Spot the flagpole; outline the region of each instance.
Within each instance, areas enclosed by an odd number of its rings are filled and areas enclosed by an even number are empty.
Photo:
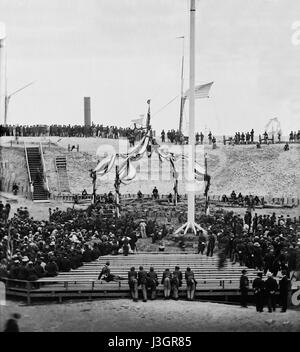
[[[188,203],[187,222],[174,233],[178,233],[184,230],[185,235],[190,228],[195,235],[197,229],[202,229],[199,225],[195,223],[195,14],[196,10],[195,5],[195,0],[190,0],[190,67],[190,71],[189,78],[190,82],[189,93],[189,135],[188,158],[188,172],[187,185]]]
[[[183,39],[182,55],[181,72],[181,85],[180,98],[181,96],[180,103],[180,112],[179,129],[179,133],[181,137],[182,131],[183,113],[183,95],[184,77],[184,41],[185,37],[183,36],[184,37],[179,37],[179,39]]]
[[[195,157],[195,14],[196,10],[195,5],[195,0],[191,0],[190,15],[190,72],[189,107],[189,148],[190,156],[189,154],[188,175],[188,181],[189,185],[188,196],[188,226],[192,228],[193,232],[195,232],[194,224],[195,220],[195,189],[194,191],[195,183],[194,173]]]

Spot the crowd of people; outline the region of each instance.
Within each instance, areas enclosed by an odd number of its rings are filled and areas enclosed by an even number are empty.
[[[236,132],[233,139],[235,145],[236,144],[247,144],[254,143],[254,132],[253,128],[250,132],[248,131],[244,133],[245,132]]]
[[[112,207],[107,196],[107,202],[98,202],[89,206],[86,210],[69,208],[65,211],[49,208],[49,220],[40,221],[32,219],[27,208],[20,207],[9,220],[10,204],[4,205],[0,200],[0,277],[28,281],[34,281],[42,277],[54,277],[60,272],[66,272],[79,267],[85,262],[91,262],[106,254],[118,254],[127,255],[136,251],[136,244],[139,238],[151,237],[153,243],[161,241],[166,235],[173,232],[174,228],[159,224],[153,219],[136,219],[134,213],[126,212],[119,218],[105,215]],[[197,231],[198,243],[198,253],[213,257],[217,249],[218,255],[218,268],[222,268],[227,260],[259,271],[260,275],[276,277],[278,273],[290,279],[300,268],[300,247],[299,224],[296,218],[265,214],[260,216],[249,208],[244,216],[219,209],[211,215],[201,214],[196,219],[207,232],[207,235],[201,230]],[[166,269],[160,281],[152,267],[148,273],[141,267],[138,272],[132,267],[128,274],[128,281],[133,300],[137,300],[137,288],[142,287],[143,300],[147,300],[147,293],[150,289],[152,299],[156,298],[156,288],[159,282],[164,286],[164,297],[178,299],[178,289],[182,284],[183,276],[187,284],[188,299],[194,299],[196,283],[193,272],[188,267],[183,275],[177,266],[173,271]],[[257,280],[252,283],[258,303],[257,310],[261,311],[262,302],[268,302],[273,312],[274,300],[270,296],[268,285]],[[108,266],[103,272],[103,277],[109,280],[121,279],[111,276]],[[231,195],[231,199],[240,199],[236,196]],[[274,293],[279,290],[275,286]]]
[[[138,289],[141,289],[143,298],[143,302],[147,302],[148,296],[148,291],[150,291],[151,300],[155,300],[157,293],[157,286],[161,283],[164,288],[164,299],[166,300],[172,298],[178,301],[179,297],[179,289],[182,285],[183,279],[185,280],[187,289],[187,300],[194,300],[196,286],[197,284],[194,273],[189,266],[187,267],[184,276],[179,266],[175,266],[174,270],[172,273],[168,267],[163,272],[161,280],[159,280],[158,275],[155,271],[152,265],[147,273],[143,266],[139,266],[139,270],[137,272],[134,266],[128,272],[128,276],[127,278],[132,299],[136,302],[138,301]],[[113,274],[112,274],[110,270],[110,263],[108,260],[100,272],[97,280],[105,280],[106,282],[123,280],[127,279]]]
[[[283,216],[269,215],[258,215],[256,212],[253,217],[251,211],[247,210],[244,216],[230,212],[218,212],[213,216],[206,217],[206,222],[208,226],[208,240],[203,234],[199,233],[199,241],[198,252],[204,253],[205,248],[207,255],[212,255],[217,245],[219,256],[219,267],[222,268],[227,258],[231,260],[232,262],[262,271],[266,274],[269,270],[275,277],[279,271],[287,270],[288,276],[295,271],[300,269],[300,240],[297,219],[293,219],[288,215],[285,219]]]
[[[123,127],[98,125],[92,124],[91,126],[79,125],[54,125],[5,125],[0,125],[0,136],[38,137],[45,136],[70,137],[96,137],[117,139],[122,137],[125,138],[131,138],[133,135],[136,140],[140,139],[141,135],[141,129],[138,129],[136,126],[123,128]]]
[[[255,206],[260,205],[264,205],[264,198],[261,198],[256,195],[254,196],[250,194],[251,195],[243,195],[242,196],[241,191],[237,196],[235,191],[233,190],[229,197],[225,194],[222,195],[221,200],[222,202],[227,203],[231,203],[243,206],[247,206],[252,208]]]
[[[299,142],[300,140],[300,130],[297,131],[299,132],[294,131],[294,132],[292,131],[290,132],[289,137],[289,142],[293,143],[294,142]]]
[[[268,271],[266,275],[267,277],[264,281],[262,272],[257,272],[257,277],[253,280],[252,287],[253,289],[256,307],[256,311],[260,313],[263,312],[264,306],[266,305],[269,313],[275,312],[278,303],[281,307],[281,312],[286,312],[288,305],[288,296],[291,289],[291,282],[287,275],[287,271],[283,269],[282,276],[278,283],[273,274]],[[242,274],[240,278],[241,305],[244,309],[248,307],[248,301],[249,281],[246,270],[242,270]],[[277,296],[278,292],[280,294]]]
[[[188,142],[188,137],[185,137],[183,133],[178,130],[171,129],[166,132],[165,133],[164,128],[161,132],[161,139],[162,143],[169,142],[169,143],[180,144],[187,144]],[[195,138],[196,144],[203,144],[205,135],[201,132],[196,132],[195,134]],[[216,137],[212,135],[211,131],[210,130],[207,136],[207,140],[209,144],[215,144],[216,142]]]
[[[133,216],[124,215],[119,218],[103,216],[107,206],[99,202],[85,210],[69,208],[65,211],[49,208],[49,221],[37,221],[30,216],[27,208],[20,207],[14,215],[10,218],[9,222],[1,221],[0,236],[0,258],[1,262],[0,277],[7,277],[13,279],[34,281],[43,276],[54,277],[60,272],[65,272],[79,267],[85,262],[90,262],[103,255],[110,254],[120,254],[127,255],[131,252],[136,251],[136,243],[139,237],[145,237],[153,228],[152,221],[135,221]]]

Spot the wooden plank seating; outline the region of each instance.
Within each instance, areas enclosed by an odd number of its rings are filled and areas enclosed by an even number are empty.
[[[161,281],[163,271],[168,267],[172,271],[176,265],[179,265],[183,273],[188,265],[195,272],[195,277],[198,282],[197,290],[202,289],[218,290],[228,286],[237,289],[239,285],[240,271],[246,267],[227,262],[225,267],[220,270],[217,267],[218,258],[216,256],[212,257],[207,257],[206,255],[173,253],[157,253],[155,254],[143,253],[126,256],[107,256],[101,257],[96,261],[90,263],[86,263],[81,267],[75,270],[69,272],[61,273],[55,278],[43,278],[38,280],[39,283],[47,284],[42,288],[46,291],[48,285],[54,286],[68,282],[68,289],[73,286],[77,287],[81,286],[88,287],[93,283],[93,289],[110,290],[119,287],[128,291],[127,278],[127,273],[131,266],[135,266],[137,271],[141,264],[147,272],[152,265],[155,269]],[[111,273],[126,278],[118,283],[107,283],[104,281],[99,282],[97,279],[102,267],[108,259],[110,262]],[[250,281],[257,275],[253,269],[247,269]]]
[[[189,265],[194,272],[197,281],[196,292],[196,297],[221,297],[226,299],[226,297],[239,295],[239,281],[242,269],[247,269],[250,282],[250,287],[256,275],[256,271],[239,265],[239,263],[233,264],[229,261],[226,262],[225,267],[220,270],[217,267],[218,260],[217,256],[209,257],[205,255],[178,253],[163,253],[159,252],[151,253],[147,252],[124,256],[120,255],[116,256],[111,255],[100,257],[97,261],[86,263],[81,267],[75,270],[69,272],[61,273],[57,276],[52,278],[42,278],[35,282],[20,282],[17,280],[7,280],[11,281],[7,287],[7,294],[13,296],[26,298],[28,303],[33,299],[37,298],[46,299],[59,299],[59,302],[67,298],[84,298],[91,299],[95,298],[122,297],[130,297],[127,279],[127,273],[131,266],[135,266],[137,271],[141,264],[147,272],[151,266],[154,266],[160,281],[165,268],[169,268],[172,272],[175,266],[179,265],[183,273]],[[111,273],[122,277],[126,279],[116,282],[107,282],[103,280],[98,281],[98,275],[105,262],[109,260],[110,262]],[[180,297],[186,297],[186,285],[183,281],[183,285],[180,289]],[[162,297],[163,293],[163,287],[160,283],[157,289],[158,297]]]

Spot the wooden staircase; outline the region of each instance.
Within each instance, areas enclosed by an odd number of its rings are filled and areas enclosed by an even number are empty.
[[[29,181],[33,183],[33,187],[32,200],[36,202],[49,202],[49,193],[45,186],[46,182],[44,174],[44,170],[41,149],[40,147],[29,147],[25,146],[25,154],[27,162],[27,166],[29,177]],[[38,170],[40,170],[42,177],[41,175],[40,179],[37,178]]]
[[[71,193],[70,188],[69,180],[67,170],[67,161],[65,156],[57,156],[55,159],[55,163],[57,174],[58,179],[58,183],[59,191],[62,193]]]

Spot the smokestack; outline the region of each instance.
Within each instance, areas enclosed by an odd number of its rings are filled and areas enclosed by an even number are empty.
[[[6,124],[5,117],[5,107],[6,87],[6,60],[5,43],[6,33],[5,24],[1,22],[0,23],[0,124]]]
[[[90,97],[84,97],[84,123],[85,127],[87,127],[91,126],[91,110],[90,101]]]

